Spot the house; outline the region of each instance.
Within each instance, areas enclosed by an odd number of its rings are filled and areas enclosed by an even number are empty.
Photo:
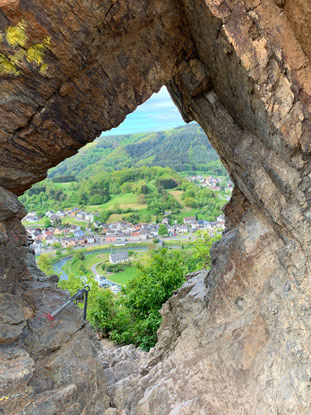
[[[202,220],[198,220],[198,224],[200,229],[203,229],[204,227],[204,221]]]
[[[212,231],[212,227],[210,223],[210,222],[205,220],[204,223],[204,229],[210,231]]]
[[[78,237],[79,238],[84,236],[84,232],[80,229],[76,230],[74,230],[74,237]]]
[[[198,221],[194,221],[193,223],[192,221],[191,228],[194,230],[198,230],[200,227]]]
[[[54,212],[52,211],[48,211],[45,213],[45,217],[46,215],[49,219],[53,214],[54,216]]]
[[[62,241],[62,247],[65,248],[69,246],[74,246],[75,244],[74,238],[63,238]]]
[[[84,220],[85,218],[85,213],[82,211],[80,211],[80,212],[76,214],[76,218],[80,220]]]
[[[50,234],[45,237],[45,242],[48,244],[53,244],[54,242],[54,237],[53,233],[51,236]]]
[[[37,222],[39,219],[36,213],[35,212],[31,212],[29,213],[25,216],[24,220],[28,222]]]
[[[75,207],[76,208],[72,208],[70,214],[71,216],[75,216],[76,214],[79,210],[79,209]]]
[[[184,220],[184,224],[186,225],[190,225],[196,221],[195,217],[185,217]]]
[[[140,233],[138,232],[132,232],[130,238],[130,240],[139,240],[140,238]]]
[[[140,239],[143,240],[147,240],[148,236],[147,231],[145,230],[141,230],[140,233]]]
[[[92,213],[85,213],[84,219],[89,222],[93,223],[94,221],[94,214]]]
[[[88,245],[89,244],[93,244],[95,243],[95,239],[93,235],[87,235],[86,237]]]
[[[36,228],[33,233],[33,236],[37,237],[37,236],[41,235],[42,231],[40,228]]]
[[[129,261],[128,252],[126,251],[117,251],[115,252],[111,252],[109,256],[109,259],[112,264],[123,263]]]
[[[114,243],[116,241],[116,237],[115,234],[108,234],[110,235],[106,235],[105,240],[106,242],[110,242]]]

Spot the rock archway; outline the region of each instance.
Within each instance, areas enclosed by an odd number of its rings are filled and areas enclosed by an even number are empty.
[[[310,108],[311,96],[310,57],[310,6],[307,0],[241,0],[125,1],[91,0],[44,2],[37,0],[0,0],[0,141],[0,309],[0,378],[2,393],[0,406],[4,414],[150,414],[155,415],[196,414],[309,414],[311,409],[310,366],[310,196]],[[45,176],[47,169],[72,154],[102,131],[115,126],[163,84],[167,85],[185,120],[196,120],[202,125],[229,171],[236,186],[226,210],[228,228],[223,238],[213,249],[213,266],[208,275],[197,274],[166,304],[157,347],[146,359],[144,368],[134,373],[110,368],[107,389],[96,343],[81,320],[68,311],[61,324],[52,326],[40,317],[53,305],[63,299],[53,280],[46,278],[36,269],[20,219],[25,212],[15,197]]]

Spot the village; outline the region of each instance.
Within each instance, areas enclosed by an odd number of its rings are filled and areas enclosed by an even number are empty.
[[[93,246],[106,244],[123,245],[127,243],[139,242],[161,238],[178,239],[193,234],[199,230],[207,230],[212,237],[225,228],[225,222],[223,214],[218,217],[216,221],[210,222],[206,220],[197,220],[196,216],[190,217],[185,217],[182,224],[170,223],[170,217],[164,217],[160,223],[141,223],[135,224],[125,221],[121,221],[113,223],[100,223],[95,215],[78,208],[55,212],[51,211],[46,212],[45,217],[50,222],[50,226],[45,227],[35,225],[38,221],[44,219],[37,216],[36,212],[30,212],[24,219],[27,223],[26,229],[29,239],[33,244],[36,255],[38,255],[58,249]],[[84,222],[84,225],[65,223],[66,217],[75,218],[80,222]]]
[[[214,191],[219,191],[221,190],[228,191],[232,192],[233,188],[233,183],[229,180],[225,180],[220,177],[216,177],[212,176],[203,177],[202,175],[193,175],[195,176],[191,176],[185,177],[185,179],[200,186],[200,187],[207,188]]]

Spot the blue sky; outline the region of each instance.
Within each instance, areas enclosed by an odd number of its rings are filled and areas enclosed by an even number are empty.
[[[166,88],[167,87],[162,87],[160,91],[156,94],[154,94],[143,104],[138,107],[133,113],[129,114],[123,122],[118,127],[102,133],[102,136],[117,134],[131,134],[139,132],[154,131],[169,129],[185,124],[180,114],[172,100]]]

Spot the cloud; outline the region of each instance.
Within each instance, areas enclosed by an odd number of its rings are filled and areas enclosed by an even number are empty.
[[[156,94],[154,94],[143,104],[136,109],[133,113],[128,115],[121,125],[109,131],[102,133],[102,135],[125,134],[130,134],[138,132],[155,131],[173,128],[185,124],[180,114],[172,100],[166,88],[167,87],[162,87],[160,91]]]

